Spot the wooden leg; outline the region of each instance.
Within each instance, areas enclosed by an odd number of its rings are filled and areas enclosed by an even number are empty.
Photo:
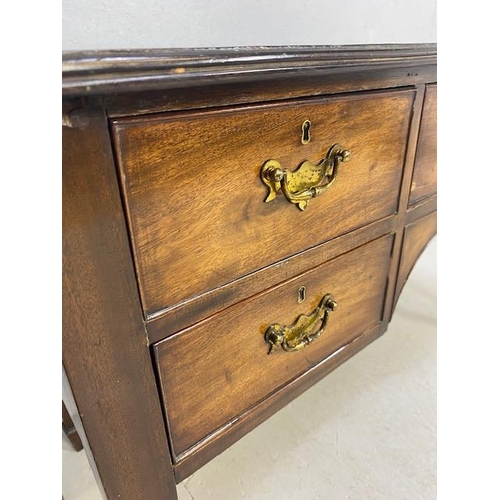
[[[70,441],[75,451],[79,451],[83,449],[83,446],[80,437],[77,432],[74,425],[72,420],[63,401],[62,404],[62,428],[66,435]]]

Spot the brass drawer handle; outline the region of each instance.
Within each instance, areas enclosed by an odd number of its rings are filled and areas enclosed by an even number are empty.
[[[316,165],[307,160],[301,163],[297,169],[292,172],[282,168],[280,163],[276,160],[271,159],[265,162],[261,169],[261,178],[263,182],[269,189],[269,193],[264,202],[270,202],[276,197],[277,193],[281,190],[288,201],[297,205],[300,210],[304,210],[307,207],[309,200],[321,194],[331,187],[337,177],[339,167],[340,163],[349,161],[350,157],[350,151],[338,144],[334,144],[329,150],[325,158]]]
[[[329,314],[337,308],[337,304],[333,299],[331,294],[324,295],[319,304],[309,315],[299,315],[292,326],[283,326],[279,324],[273,324],[268,327],[265,333],[265,340],[271,345],[268,354],[274,352],[280,344],[284,351],[295,351],[305,347],[322,334],[327,324]],[[319,329],[314,332],[314,327],[319,322],[321,322]]]

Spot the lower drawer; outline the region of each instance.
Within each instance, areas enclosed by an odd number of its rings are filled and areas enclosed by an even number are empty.
[[[175,461],[187,454],[191,448],[252,406],[268,397],[276,390],[307,371],[330,354],[381,321],[393,236],[386,235],[218,313],[213,316],[154,345],[154,353],[160,381],[168,427]],[[272,324],[277,348],[269,354],[271,344],[265,340]],[[293,326],[300,314],[306,315]],[[284,350],[288,349],[305,346],[297,350]],[[321,330],[321,335],[314,337]]]

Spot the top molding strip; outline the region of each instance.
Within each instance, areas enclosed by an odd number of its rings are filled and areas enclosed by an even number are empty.
[[[393,44],[385,45],[309,46],[212,48],[184,49],[167,49],[63,52],[62,67],[62,85],[63,95],[70,96],[100,94],[107,94],[116,92],[174,88],[219,83],[250,81],[294,74],[327,74],[351,70],[429,65],[435,65],[437,60],[437,44]]]

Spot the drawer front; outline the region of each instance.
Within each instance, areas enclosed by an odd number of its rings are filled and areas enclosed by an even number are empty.
[[[154,350],[173,451],[177,460],[197,443],[225,425],[237,416],[310,368],[381,320],[390,257],[393,239],[392,235],[387,235],[342,255],[267,291],[234,305],[204,321],[156,344]],[[290,327],[300,314],[310,315],[327,294],[331,294],[338,307],[330,313],[323,333],[301,350],[287,351],[280,347],[268,355],[270,345],[265,341],[265,334],[271,323]],[[323,322],[320,317],[309,331],[316,332]],[[299,304],[300,287],[305,287],[305,299]]]
[[[412,180],[410,199],[410,204],[413,204],[423,199],[436,194],[437,190],[437,85],[428,85],[426,89],[421,125]]]
[[[114,120],[113,132],[129,220],[143,305],[149,315],[271,264],[353,229],[396,212],[414,94],[412,90],[377,92],[217,111],[164,115],[157,117]],[[307,208],[301,211],[280,192],[273,201],[264,203],[269,191],[260,178],[261,167],[270,159],[278,161],[283,168],[293,171],[306,159],[315,165],[327,156],[330,147],[338,142],[351,152],[350,162],[341,163],[336,181],[328,191],[311,200]],[[302,144],[302,125],[308,119],[311,123],[309,144]]]

